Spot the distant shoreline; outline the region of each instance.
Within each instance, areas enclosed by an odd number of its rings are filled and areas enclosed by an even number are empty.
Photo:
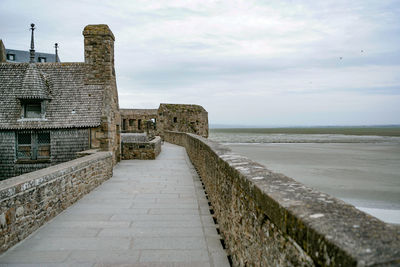
[[[400,137],[400,126],[370,126],[372,127],[364,126],[351,126],[347,127],[335,126],[330,127],[289,127],[267,128],[210,128],[210,132],[215,133],[225,133],[234,134],[238,133],[265,134],[332,134],[353,135],[362,136],[360,135],[381,136],[387,136]]]

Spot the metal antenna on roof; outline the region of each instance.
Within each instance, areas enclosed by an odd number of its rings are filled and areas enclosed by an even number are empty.
[[[33,23],[29,26],[31,26],[31,29],[29,30],[33,31],[31,33],[31,41],[30,58],[30,63],[34,63],[35,56],[34,43],[34,36],[35,24]]]
[[[58,43],[55,43],[54,48],[55,46],[55,62],[58,62]]]

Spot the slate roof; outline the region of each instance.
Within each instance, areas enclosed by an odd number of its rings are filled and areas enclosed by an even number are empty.
[[[81,63],[0,63],[0,129],[40,129],[63,128],[96,127],[100,125],[103,91],[102,85],[89,85],[85,84],[85,76],[87,64]],[[45,119],[21,119],[21,101],[28,99],[48,99]]]
[[[15,92],[15,96],[20,99],[51,99],[50,93],[52,88],[52,83],[49,76],[44,74],[43,72],[38,70],[36,64],[30,64],[26,70],[20,87]]]
[[[30,61],[30,53],[29,51],[19,50],[10,49],[6,49],[6,55],[9,54],[14,54],[15,56],[15,60],[13,61],[7,60],[7,62],[20,63],[26,63]],[[38,52],[35,51],[35,62],[38,62],[39,57],[44,57],[46,58],[46,62],[50,63],[55,62],[55,54]],[[58,58],[58,62],[60,62],[59,56]]]

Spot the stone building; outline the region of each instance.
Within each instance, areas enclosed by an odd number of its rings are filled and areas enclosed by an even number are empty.
[[[161,103],[158,109],[122,109],[120,110],[122,122],[121,121],[122,128],[124,132],[132,132],[136,133],[148,131],[157,135],[163,136],[164,131],[178,131],[183,132],[192,133],[208,138],[208,113],[202,106],[185,104],[167,104]],[[151,124],[146,122],[151,121]]]
[[[120,109],[121,118],[121,122],[122,132],[138,133],[142,133],[146,131],[148,126],[146,122],[151,121],[152,123],[152,130],[157,128],[158,110],[156,109]]]
[[[114,165],[120,158],[120,141],[119,128],[120,120],[114,64],[114,36],[107,25],[89,25],[83,30],[85,62],[63,63],[34,63],[33,32],[32,29],[31,63],[0,63],[0,180],[76,158],[76,152],[90,149],[99,149],[113,152],[113,159]]]
[[[5,49],[5,57],[7,62],[13,62],[18,63],[29,62],[30,58],[30,54],[29,51],[18,50],[12,49]],[[42,63],[47,62],[60,62],[60,61],[59,57],[54,54],[41,52],[35,52],[35,57],[34,62]]]
[[[2,40],[0,38],[0,62],[4,62],[23,63],[30,62],[30,51],[26,51],[13,49],[6,49]],[[35,51],[33,62],[37,62],[41,63],[48,62],[60,62],[60,59],[58,55],[56,50],[55,54],[40,52]],[[58,44],[55,45],[58,47]]]

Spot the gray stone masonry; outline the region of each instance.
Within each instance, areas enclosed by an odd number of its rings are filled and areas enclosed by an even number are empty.
[[[207,138],[209,129],[208,124],[208,113],[203,107],[199,105],[185,104],[169,104],[161,103],[158,110],[159,120],[159,134],[163,137],[164,131],[176,131],[196,134]]]
[[[121,141],[122,151],[122,159],[127,160],[133,159],[150,160],[154,160],[158,156],[161,151],[161,137],[157,136],[153,139],[149,141],[136,141],[132,138],[131,134],[123,133],[121,135],[122,143]]]
[[[0,38],[0,63],[2,62],[6,62],[6,52],[4,44],[2,40]]]
[[[192,133],[208,138],[208,113],[202,106],[189,104],[169,104],[161,103],[158,109],[120,109],[122,129],[122,131],[126,133],[130,132],[133,133],[146,132],[151,135],[157,135],[163,137],[164,131],[178,131],[183,132]],[[154,119],[154,123],[147,125],[147,121]]]
[[[88,25],[83,29],[84,41],[84,49],[85,61],[89,66],[86,77],[86,84],[91,85],[102,85],[104,90],[103,93],[102,107],[101,124],[99,128],[93,129],[94,134],[91,139],[96,139],[92,144],[91,148],[100,148],[104,151],[113,151],[113,163],[116,164],[120,159],[120,122],[121,120],[119,111],[118,94],[116,82],[116,77],[114,65],[114,44],[115,38],[112,32],[107,25],[103,24],[98,25]],[[94,145],[99,143],[99,147]]]
[[[113,177],[94,190],[18,245],[0,256],[0,265],[19,266],[26,264],[37,266],[158,266],[229,266],[229,262],[220,242],[220,237],[209,211],[209,205],[200,180],[189,160],[184,148],[165,143],[159,157],[152,161],[129,160],[120,162],[114,169]]]
[[[176,132],[165,132],[165,140],[185,147],[190,158],[200,175],[213,207],[220,231],[230,255],[234,266],[400,266],[400,227],[387,224],[335,198],[308,187],[282,174],[273,173],[263,166],[233,152],[229,148],[196,135]]]
[[[25,238],[34,231],[103,182],[112,176],[112,156],[110,152],[99,152],[94,154],[46,168],[33,172],[8,179],[0,182],[0,252],[5,251],[12,246]]]

